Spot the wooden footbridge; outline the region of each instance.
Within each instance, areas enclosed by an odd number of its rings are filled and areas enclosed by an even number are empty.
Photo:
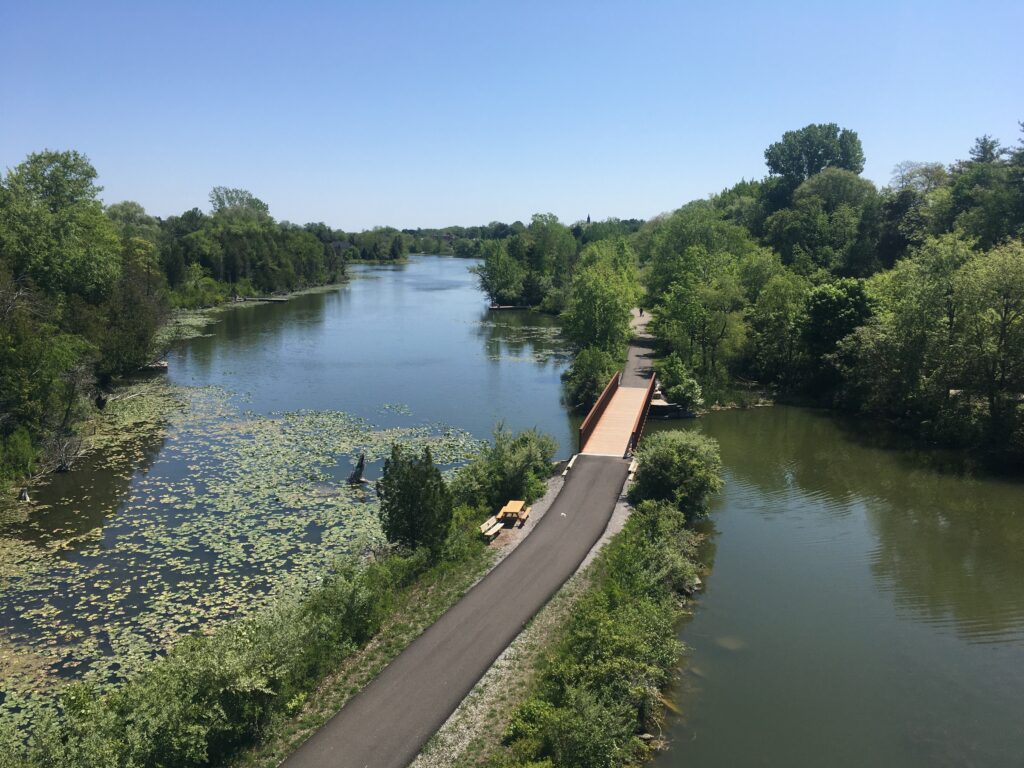
[[[625,369],[612,377],[579,429],[579,450],[581,454],[622,457],[628,456],[636,446],[646,421],[655,387],[655,376],[650,363],[651,349],[649,337],[644,333],[646,324],[637,318],[634,322],[634,330],[637,336],[630,346],[629,356]]]

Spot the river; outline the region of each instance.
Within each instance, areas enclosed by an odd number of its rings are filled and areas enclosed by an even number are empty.
[[[720,441],[726,483],[712,510],[706,556],[711,570],[692,619],[684,623],[679,636],[690,648],[675,699],[684,716],[671,718],[667,734],[672,746],[654,763],[660,768],[860,766],[1024,766],[1024,485],[968,476],[934,467],[936,456],[884,447],[885,440],[816,411],[777,407],[709,414],[693,426]]]
[[[336,556],[356,546],[375,527],[367,501],[342,483],[359,453],[367,452],[373,477],[391,438],[426,444],[451,463],[473,439],[486,439],[499,419],[516,430],[535,426],[557,438],[562,456],[571,454],[576,421],[561,403],[559,377],[569,358],[553,319],[535,312],[489,312],[464,259],[414,257],[401,266],[354,266],[350,283],[277,303],[229,309],[199,337],[177,344],[167,358],[175,405],[157,426],[111,456],[99,453],[37,491],[38,505],[28,519],[0,527],[0,546],[21,565],[0,572],[0,667],[8,690],[34,689],[42,679],[79,677],[85,669],[113,678],[183,633],[254,609],[296,574],[314,577]],[[1024,753],[1024,485],[936,468],[934,457],[886,447],[883,441],[818,412],[781,407],[709,414],[698,421],[650,427],[700,429],[720,441],[726,481],[708,524],[706,587],[679,636],[691,649],[674,697],[686,716],[669,721],[670,749],[658,757],[657,766],[1022,766]]]
[[[168,353],[169,373],[118,393],[104,413],[125,431],[85,457],[71,473],[51,476],[33,490],[31,506],[6,501],[0,541],[0,715],[39,707],[53,681],[86,677],[112,683],[185,634],[246,613],[319,578],[340,555],[361,552],[381,539],[372,492],[344,483],[360,455],[367,456],[367,478],[375,478],[393,442],[431,448],[436,461],[451,469],[501,422],[514,431],[537,427],[557,438],[560,455],[571,455],[575,420],[561,401],[560,376],[570,358],[554,317],[526,311],[489,311],[466,259],[414,256],[402,265],[353,265],[349,283],[299,295],[286,302],[241,305],[221,311],[199,336],[177,343]]]

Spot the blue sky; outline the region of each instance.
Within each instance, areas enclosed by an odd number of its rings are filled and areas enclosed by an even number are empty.
[[[135,199],[156,215],[167,216],[195,206],[206,209],[208,192],[215,185],[243,187],[267,201],[275,218],[300,222],[321,220],[348,231],[386,224],[407,227],[511,221],[550,211],[569,222],[586,217],[648,217],[765,172],[762,151],[785,131],[814,122],[835,122],[859,132],[868,159],[864,175],[882,185],[900,160],[952,161],[966,156],[974,138],[986,132],[1012,145],[1024,116],[1024,3],[1019,2],[644,2],[290,2],[8,2],[0,2],[0,167],[13,167],[33,150],[74,148],[88,155],[99,172],[106,202]]]

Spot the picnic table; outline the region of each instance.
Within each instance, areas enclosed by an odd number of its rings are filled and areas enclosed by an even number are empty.
[[[517,521],[521,527],[528,518],[532,510],[532,507],[526,506],[524,501],[520,500],[511,500],[501,509],[496,517],[509,522],[514,525]]]

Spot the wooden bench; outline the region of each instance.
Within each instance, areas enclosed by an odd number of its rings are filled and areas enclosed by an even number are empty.
[[[532,506],[527,506],[519,515],[519,528],[523,527],[526,521],[529,517],[532,510]]]
[[[504,522],[500,520],[495,516],[493,516],[480,525],[480,533],[490,542],[498,535],[504,526]]]

